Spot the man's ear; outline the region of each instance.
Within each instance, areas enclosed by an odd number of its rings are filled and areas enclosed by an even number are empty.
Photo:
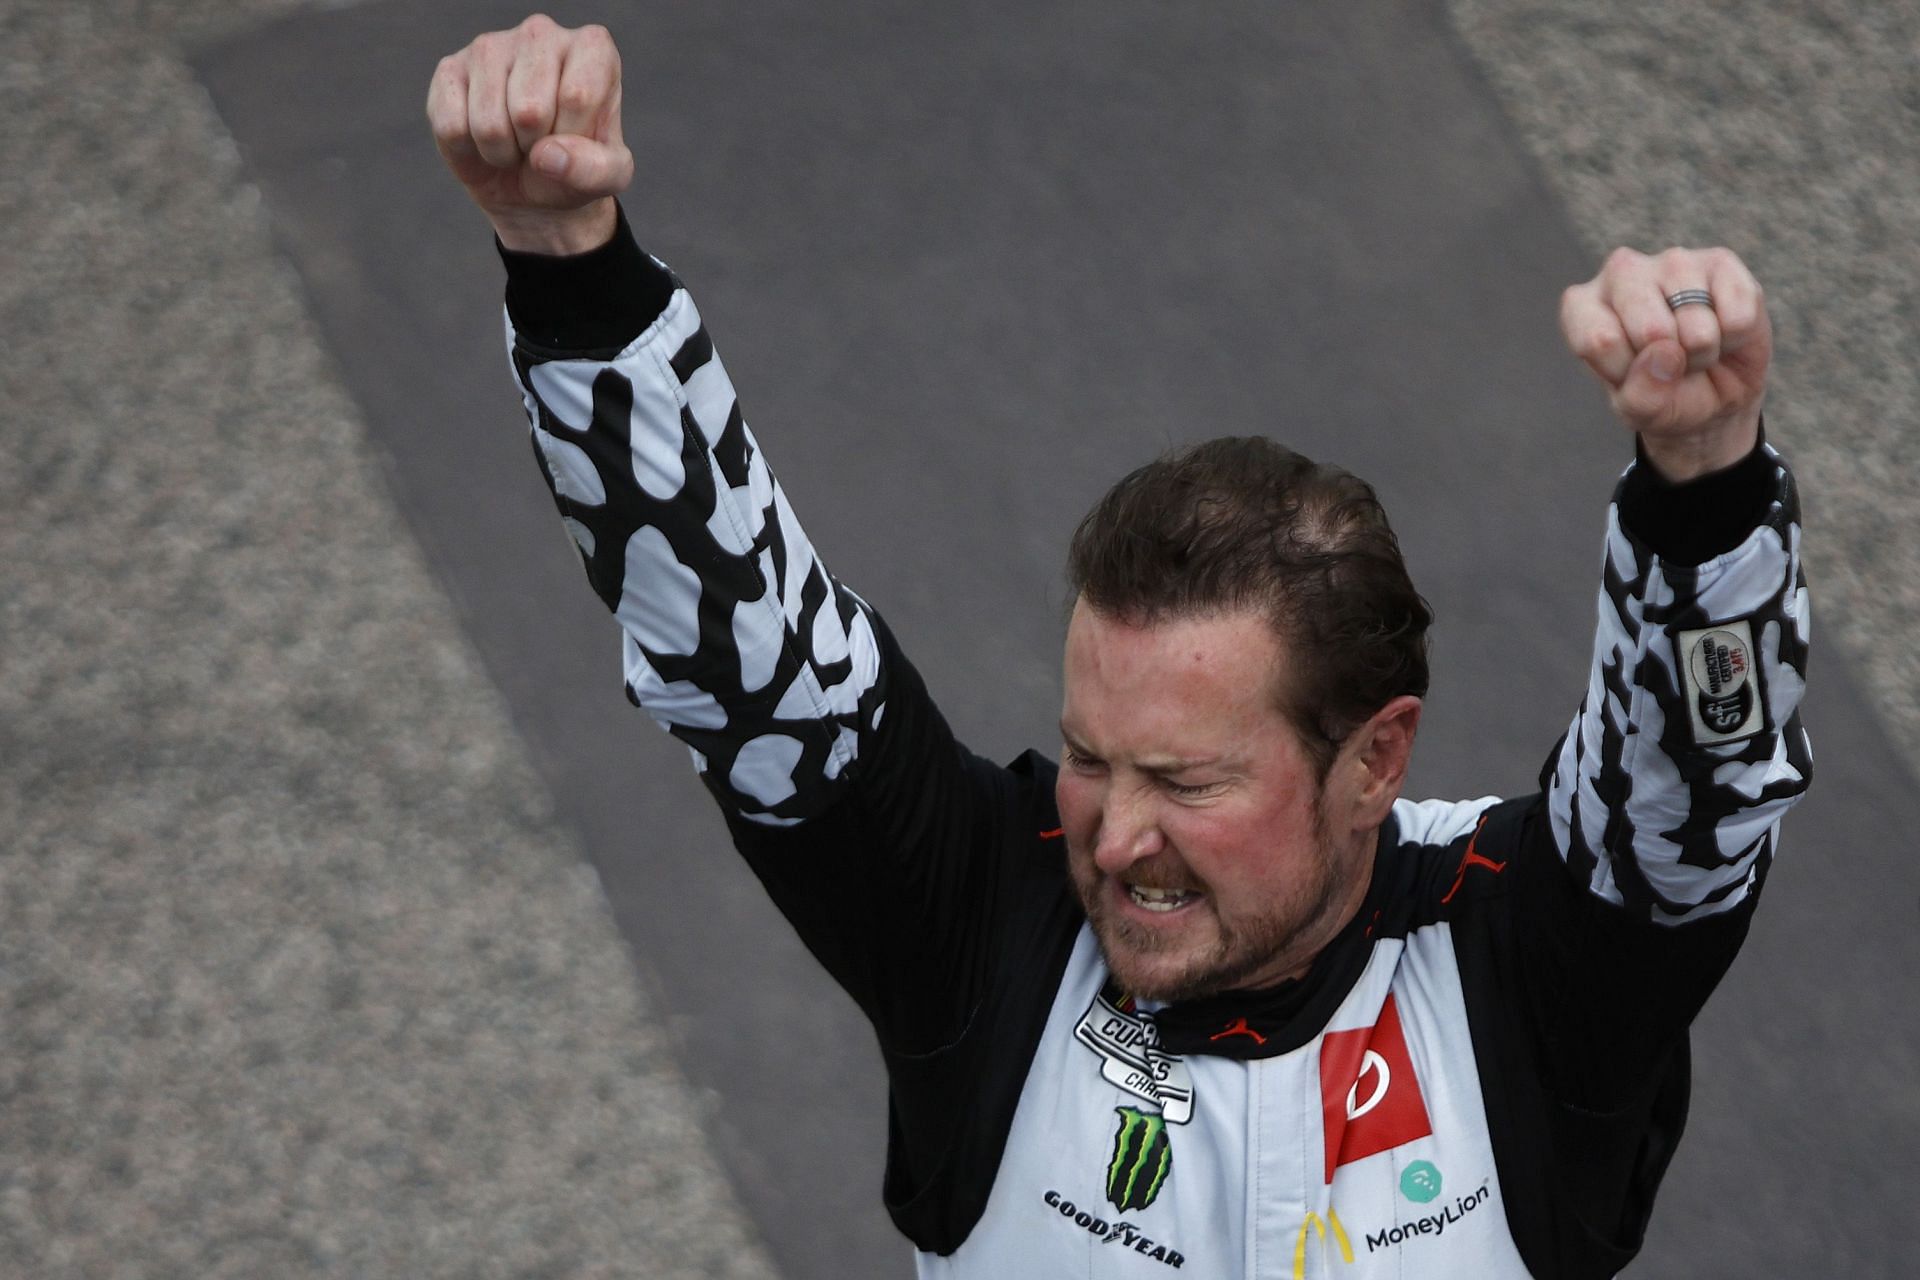
[[[1355,787],[1355,829],[1372,829],[1384,822],[1403,786],[1423,706],[1421,698],[1403,694],[1386,703],[1352,734],[1342,753],[1351,757]]]

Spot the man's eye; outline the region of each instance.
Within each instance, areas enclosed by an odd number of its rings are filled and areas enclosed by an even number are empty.
[[[1068,766],[1079,771],[1092,771],[1101,767],[1103,762],[1096,758],[1077,751],[1072,746],[1063,746],[1063,757]]]
[[[1168,791],[1177,796],[1186,797],[1200,797],[1210,794],[1216,790],[1219,784],[1215,783],[1187,784],[1178,783],[1170,780],[1164,780],[1164,784]]]

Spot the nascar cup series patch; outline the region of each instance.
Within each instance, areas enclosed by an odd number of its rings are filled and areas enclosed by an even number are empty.
[[[1158,1029],[1152,1020],[1115,1004],[1103,994],[1097,995],[1076,1026],[1075,1038],[1101,1058],[1101,1074],[1108,1082],[1157,1106],[1169,1124],[1184,1124],[1192,1117],[1193,1087],[1190,1072],[1182,1059],[1160,1048]]]
[[[1168,1126],[1187,1123],[1193,1114],[1193,1084],[1186,1062],[1160,1048],[1157,1024],[1132,1009],[1131,1001],[1118,1005],[1103,992],[1095,997],[1075,1028],[1075,1038],[1099,1057],[1103,1079],[1149,1104],[1151,1109],[1129,1106],[1116,1107],[1118,1125],[1106,1175],[1106,1199],[1121,1213],[1143,1210],[1154,1202],[1171,1173],[1173,1159]]]
[[[1675,638],[1694,741],[1701,746],[1743,740],[1761,732],[1765,726],[1764,710],[1757,681],[1757,666],[1750,621],[1744,619],[1697,630],[1680,631]]]

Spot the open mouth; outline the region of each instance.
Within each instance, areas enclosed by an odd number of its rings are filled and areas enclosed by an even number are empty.
[[[1154,913],[1170,913],[1199,900],[1203,896],[1200,892],[1192,890],[1152,888],[1130,884],[1125,887],[1129,897],[1135,905],[1146,911]]]

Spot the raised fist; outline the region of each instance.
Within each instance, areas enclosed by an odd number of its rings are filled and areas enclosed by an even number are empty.
[[[1569,346],[1606,385],[1614,412],[1636,433],[1653,465],[1670,480],[1685,480],[1734,463],[1751,450],[1756,439],[1771,353],[1771,328],[1761,287],[1737,256],[1727,249],[1669,249],[1653,257],[1624,248],[1613,251],[1594,280],[1568,288],[1561,299],[1560,322]]]
[[[438,65],[428,93],[427,114],[441,155],[509,248],[545,253],[579,253],[606,242],[617,223],[613,199],[632,180],[633,160],[621,137],[620,58],[609,33],[599,25],[570,30],[537,13],[510,31],[485,33]]]

